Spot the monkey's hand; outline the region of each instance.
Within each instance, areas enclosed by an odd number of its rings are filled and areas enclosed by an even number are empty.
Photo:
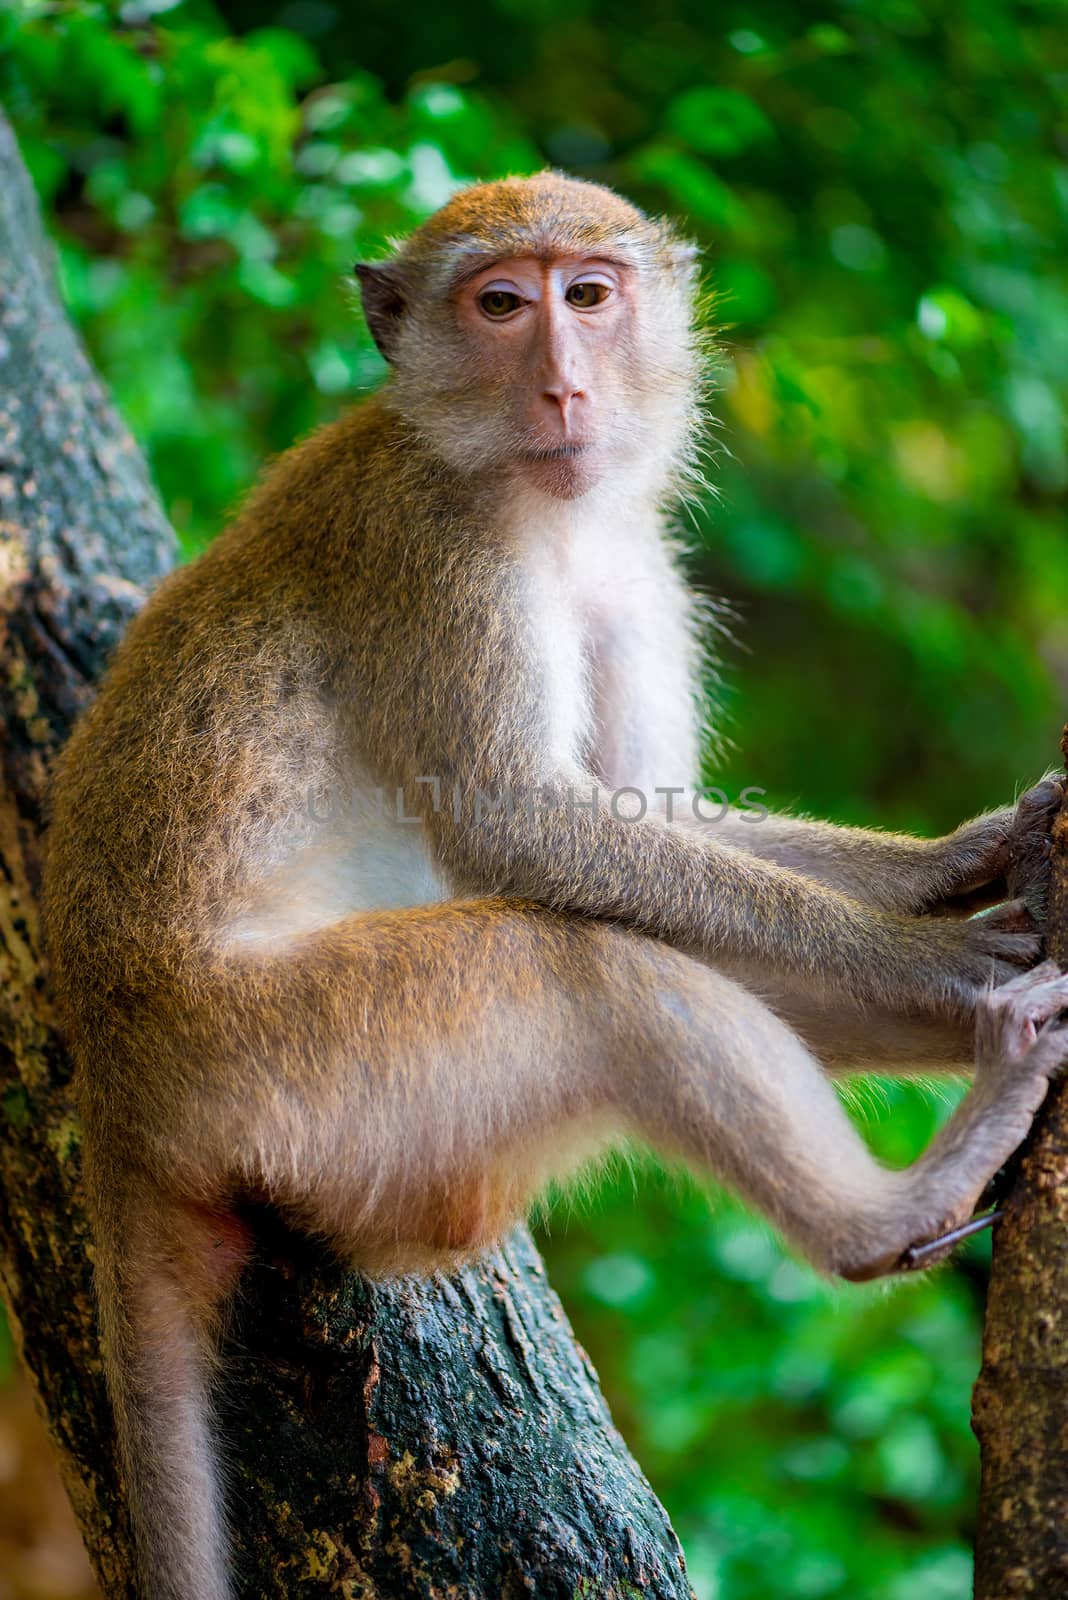
[[[1015,805],[976,818],[931,845],[931,897],[925,908],[968,910],[968,896],[974,904],[1003,899],[1023,900],[1039,928],[1044,926],[1048,888],[1051,825],[1064,800],[1065,782],[1063,775],[1049,773],[1021,796]]]
[[[1038,966],[987,992],[977,1008],[975,1092],[995,1102],[997,1119],[1011,1154],[1028,1132],[1032,1118],[1044,1098],[1049,1081],[1068,1060],[1068,978],[1053,961],[1044,961]]]
[[[1041,953],[1041,934],[1029,907],[1022,899],[1000,903],[966,918],[933,916],[917,918],[912,927],[924,929],[924,943],[934,946],[933,962],[941,962],[942,998],[948,1001],[950,1011],[967,1016],[978,1013],[994,985],[994,993],[1017,978],[1021,968],[1033,968]],[[922,984],[924,967],[929,969],[930,956],[916,970]],[[936,987],[929,991],[939,1010]]]

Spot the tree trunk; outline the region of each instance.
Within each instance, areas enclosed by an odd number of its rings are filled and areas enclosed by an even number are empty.
[[[981,1448],[981,1486],[976,1551],[975,1600],[1009,1600],[1024,1596],[1053,1600],[1068,1594],[1068,1078],[1053,1086],[1022,1160],[995,1235],[983,1348],[983,1367],[975,1393],[973,1423]],[[1047,951],[1051,958],[1068,969],[1068,802],[1054,824]],[[1068,729],[1063,747],[1068,760]]]
[[[691,1595],[677,1541],[663,1511],[612,1424],[589,1363],[578,1348],[528,1235],[522,1228],[504,1246],[453,1277],[376,1286],[343,1272],[298,1238],[265,1232],[225,1354],[226,1389],[220,1409],[228,1444],[238,1594],[247,1600],[455,1596],[457,1600],[650,1595],[678,1600]],[[0,115],[0,723],[3,734],[0,845],[0,1277],[13,1331],[49,1424],[84,1537],[108,1600],[133,1599],[135,1588],[94,1322],[87,1232],[79,1185],[79,1134],[69,1094],[70,1071],[49,1005],[37,913],[43,804],[48,767],[129,616],[175,557],[175,545],[133,442],[120,424],[58,304],[35,200],[9,128]]]

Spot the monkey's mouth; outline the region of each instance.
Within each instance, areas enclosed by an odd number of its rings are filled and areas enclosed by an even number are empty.
[[[521,467],[540,488],[555,498],[571,500],[585,493],[598,476],[597,459],[593,445],[589,442],[569,441],[558,445],[545,445],[522,452],[519,458]]]
[[[524,452],[524,459],[531,463],[538,463],[574,459],[587,453],[591,448],[590,444],[571,442],[555,446],[549,446],[537,448]]]

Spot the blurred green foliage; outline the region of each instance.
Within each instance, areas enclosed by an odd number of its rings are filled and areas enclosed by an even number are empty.
[[[488,0],[476,7],[293,0],[0,4],[0,95],[16,125],[59,247],[64,294],[152,465],[187,552],[203,546],[263,462],[383,375],[353,306],[347,271],[439,205],[459,182],[554,164],[615,185],[645,206],[678,215],[703,248],[726,332],[712,471],[720,492],[693,511],[695,577],[740,613],[717,687],[730,748],[710,755],[709,779],[843,819],[943,830],[1053,762],[1068,695],[1068,564],[1063,557],[1068,381],[1068,30],[1062,0],[979,0],[965,8],[937,0],[757,0],[710,9],[696,0]],[[702,1600],[780,1596],[960,1600],[970,1592],[969,1530],[976,1469],[967,1409],[977,1358],[981,1246],[955,1270],[892,1290],[840,1291],[821,1284],[737,1206],[663,1175],[617,1172],[587,1205],[557,1208],[546,1231],[552,1270],[626,1433],[676,1520]],[[907,1161],[953,1098],[877,1084],[857,1111],[887,1159]]]

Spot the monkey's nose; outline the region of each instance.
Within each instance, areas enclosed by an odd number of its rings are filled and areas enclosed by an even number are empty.
[[[559,410],[562,422],[567,427],[573,402],[585,400],[585,392],[569,383],[561,383],[544,388],[542,396],[551,406],[556,406]]]

